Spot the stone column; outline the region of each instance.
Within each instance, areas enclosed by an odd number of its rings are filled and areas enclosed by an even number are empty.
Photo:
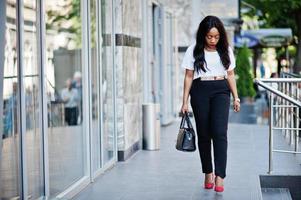
[[[142,32],[142,15],[141,10],[142,8],[140,0],[116,0],[115,14],[116,46],[115,55],[116,83],[117,119],[118,153],[118,160],[121,161],[125,160],[140,148],[139,145],[140,135],[142,131],[142,85],[143,87],[142,76],[141,40]]]

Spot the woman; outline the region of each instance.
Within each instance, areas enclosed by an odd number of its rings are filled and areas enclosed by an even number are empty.
[[[233,99],[233,107],[235,112],[240,111],[240,101],[238,97],[234,73],[235,61],[233,51],[229,45],[225,29],[220,19],[214,16],[208,16],[203,19],[199,25],[196,37],[196,42],[188,47],[181,66],[186,69],[184,82],[183,101],[181,112],[183,113],[188,112],[188,97],[190,93],[190,102],[195,118],[198,140],[198,147],[202,166],[202,170],[205,175],[204,188],[211,189],[215,186],[214,190],[217,192],[224,192],[223,180],[226,175],[227,145],[227,136],[228,120],[230,101],[230,92],[232,93]],[[213,170],[211,154],[211,139],[213,142],[215,174]]]

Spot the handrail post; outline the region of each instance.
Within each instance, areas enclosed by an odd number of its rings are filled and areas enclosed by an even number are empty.
[[[289,132],[287,128],[288,128],[288,120],[289,122],[288,117],[289,113],[288,112],[288,107],[283,108],[285,109],[285,126],[284,124],[285,130],[285,135],[287,139],[289,136]],[[285,84],[285,92],[284,92],[287,96],[288,94],[288,84],[287,82],[283,83]],[[289,102],[285,100],[284,99],[285,105],[285,106],[289,106],[288,105]]]
[[[300,125],[300,113],[299,113],[301,108],[300,107],[296,107],[296,125],[295,140],[295,152],[299,151],[298,150],[299,137]],[[296,98],[298,99],[300,95],[300,92],[299,94],[301,87],[299,90],[299,84],[301,83],[297,83],[296,88]]]
[[[271,174],[273,169],[273,102],[274,104],[273,99],[273,93],[269,92],[269,103],[270,101],[269,109],[270,113],[269,122],[269,169],[268,174]]]
[[[279,103],[277,96],[275,96],[274,99],[274,103],[275,107],[274,108],[275,112],[274,116],[275,120],[275,124],[274,125],[275,127],[279,127],[279,111],[278,107],[275,106],[280,104]]]
[[[294,118],[293,114],[294,116],[293,110],[294,112],[293,105],[293,104],[289,102],[289,106],[290,106],[288,110],[288,111],[290,114],[290,120],[289,120],[291,124],[290,123],[290,127],[292,127],[293,129],[294,125]],[[290,137],[290,142],[292,146],[294,143],[294,138],[295,140],[294,136],[295,132],[292,128],[290,131],[289,129]],[[289,94],[292,98],[293,94],[293,83],[289,83]]]
[[[285,110],[284,109],[286,108],[282,107],[281,108],[281,126],[279,127],[283,128],[285,125],[285,116],[284,118],[285,114]],[[285,93],[284,92],[284,84],[282,81],[281,86],[281,92]],[[281,105],[284,105],[284,100],[285,99],[281,98]],[[286,132],[282,129],[281,132],[283,133]]]

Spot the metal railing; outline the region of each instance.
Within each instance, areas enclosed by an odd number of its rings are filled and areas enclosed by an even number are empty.
[[[269,97],[269,101],[268,103],[269,109],[269,168],[268,173],[271,174],[273,170],[273,152],[288,153],[299,154],[298,147],[299,143],[300,121],[301,103],[300,99],[301,89],[301,78],[289,78],[295,76],[289,76],[288,74],[284,74],[286,78],[255,79],[255,83],[267,90]],[[275,129],[284,134],[285,138],[289,138],[290,143],[294,148],[294,150],[290,150],[274,149],[274,145],[273,138]]]
[[[280,77],[283,78],[301,78],[301,75],[296,74],[287,72],[281,72]]]

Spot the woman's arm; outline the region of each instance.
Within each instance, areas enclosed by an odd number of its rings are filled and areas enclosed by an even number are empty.
[[[181,111],[183,113],[188,112],[188,100],[189,94],[191,87],[193,79],[194,74],[194,70],[190,70],[186,69],[184,81],[183,97],[183,101]]]
[[[233,107],[235,112],[239,112],[240,108],[240,99],[238,98],[237,89],[236,85],[235,74],[234,70],[229,70],[231,71],[227,71],[228,78],[227,79],[233,98],[234,102],[233,103]]]

